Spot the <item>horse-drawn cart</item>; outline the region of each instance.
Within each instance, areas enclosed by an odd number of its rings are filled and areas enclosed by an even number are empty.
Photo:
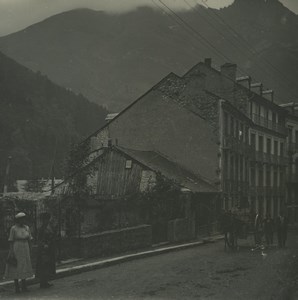
[[[234,209],[230,211],[223,213],[222,220],[222,227],[225,239],[225,249],[238,249],[238,239],[247,239],[250,234],[253,233],[253,219],[249,211],[247,210]]]

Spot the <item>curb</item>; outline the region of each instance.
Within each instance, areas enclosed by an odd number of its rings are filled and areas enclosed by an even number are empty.
[[[99,261],[75,266],[57,269],[56,275],[55,279],[57,279],[86,272],[111,266],[126,262],[133,260],[138,259],[164,254],[175,251],[187,249],[203,245],[208,243],[212,243],[217,241],[223,239],[223,236],[213,236],[215,237],[205,238],[200,241],[183,244],[171,246],[164,247],[157,249],[149,250],[132,254],[125,255],[117,257]],[[0,282],[0,288],[4,288],[9,286],[13,284],[13,281],[6,281],[4,282]],[[39,282],[34,278],[30,278],[26,281],[28,285],[33,285]]]

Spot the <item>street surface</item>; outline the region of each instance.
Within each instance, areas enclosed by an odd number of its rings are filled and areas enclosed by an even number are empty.
[[[40,290],[37,285],[29,286],[31,292],[19,295],[17,299],[180,299],[250,299],[271,299],[298,299],[293,293],[293,288],[297,269],[298,243],[297,234],[291,233],[288,240],[288,248],[279,250],[276,246],[272,249],[263,251],[251,251],[252,239],[240,240],[240,250],[236,252],[224,252],[223,240],[190,249],[132,261],[117,265],[68,277],[54,281],[55,286],[46,290]],[[16,299],[12,289],[0,292],[0,299]]]

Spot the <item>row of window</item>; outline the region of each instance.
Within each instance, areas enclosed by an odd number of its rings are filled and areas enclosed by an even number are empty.
[[[250,167],[250,184],[253,186],[272,186],[276,187],[284,184],[284,168],[280,168],[267,165],[264,170],[263,166],[256,167],[254,166]],[[241,155],[231,155],[225,151],[223,158],[223,173],[224,179],[236,181],[248,181],[248,174],[249,170],[248,165],[248,161]]]
[[[225,151],[223,159],[223,174],[225,179],[235,180],[244,181],[248,181],[248,161],[241,155],[231,155]]]
[[[256,197],[258,198],[252,197],[251,200],[251,207],[253,211],[260,212],[264,214],[268,213],[273,217],[277,217],[279,212],[281,208],[281,204],[285,202],[283,197],[268,197],[264,198],[263,196]]]
[[[266,166],[265,171],[262,165],[261,167],[257,168],[252,167],[250,170],[250,182],[251,186],[255,186],[264,187],[264,186],[271,187],[271,186],[276,187],[284,186],[285,182],[284,181],[284,170],[278,170],[275,166],[273,169],[273,173],[270,166]],[[264,177],[265,174],[265,179]],[[279,179],[278,177],[279,174]]]
[[[279,212],[281,208],[281,204],[285,202],[283,197],[275,197],[277,196],[269,197],[260,196],[258,197],[251,197],[250,201],[251,203],[250,208],[251,206],[252,211],[262,213],[265,215],[268,213],[273,217],[277,217]],[[249,207],[249,204],[248,199],[244,198],[239,198],[238,196],[234,197],[231,195],[230,197],[225,199],[224,203],[225,209],[236,206],[240,206],[241,208],[248,207]]]
[[[234,137],[239,140],[244,142],[249,143],[249,127],[247,126],[242,122],[230,115],[226,112],[224,112],[224,133],[227,137],[227,135]]]
[[[289,127],[288,130],[288,141],[290,144],[293,143],[298,143],[298,130],[294,130],[293,127]]]
[[[265,139],[265,137],[261,135],[258,136],[258,145],[257,142],[257,137],[255,133],[251,133],[250,138],[250,144],[254,150],[262,152],[265,152],[269,154],[284,156],[284,143],[276,140],[271,140],[273,139],[269,137]]]
[[[256,119],[261,119],[269,121],[267,122],[271,122],[274,124],[278,124],[282,125],[283,121],[282,117],[278,114],[267,108],[259,104],[254,102],[250,102],[249,111],[249,115],[251,119],[255,119],[253,118],[256,117]]]
[[[277,140],[272,140],[272,138],[266,138],[262,135],[258,135],[258,141],[256,133],[251,133],[249,142],[249,127],[239,120],[230,115],[226,112],[224,112],[224,132],[225,136],[231,136],[243,142],[250,144],[255,151],[265,152],[269,154],[284,156],[284,143]],[[297,137],[298,139],[298,134]]]

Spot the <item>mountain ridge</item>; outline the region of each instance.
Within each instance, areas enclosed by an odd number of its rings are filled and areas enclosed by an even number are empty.
[[[103,125],[107,111],[94,103],[90,103],[87,99],[53,83],[45,76],[40,73],[36,73],[17,63],[13,60],[0,52],[0,139],[1,143],[0,150],[0,188],[3,184],[5,169],[7,164],[7,158],[11,156],[10,184],[16,179],[48,178],[53,162],[56,177],[62,177],[64,173],[63,165],[72,142],[77,142],[94,130]]]
[[[78,9],[58,14],[17,33],[0,38],[0,50],[35,71],[39,70],[56,83],[81,93],[94,102],[108,107],[113,111],[119,111],[136,99],[167,74],[172,71],[180,75],[187,71],[190,67],[206,57],[214,57],[214,66],[218,68],[226,61],[200,39],[181,26],[161,10],[146,7],[122,14],[113,14],[87,9]],[[222,54],[238,64],[240,72],[251,75],[258,81],[263,81],[266,87],[274,89],[280,102],[284,102],[298,97],[298,90],[291,80],[298,75],[298,35],[295,28],[298,28],[298,16],[286,8],[277,0],[264,1],[260,0],[249,1],[236,0],[231,6],[218,10],[208,9],[198,6],[191,10],[177,13],[219,50]],[[226,24],[236,29],[243,40],[236,37]],[[215,14],[219,15],[219,20]]]

